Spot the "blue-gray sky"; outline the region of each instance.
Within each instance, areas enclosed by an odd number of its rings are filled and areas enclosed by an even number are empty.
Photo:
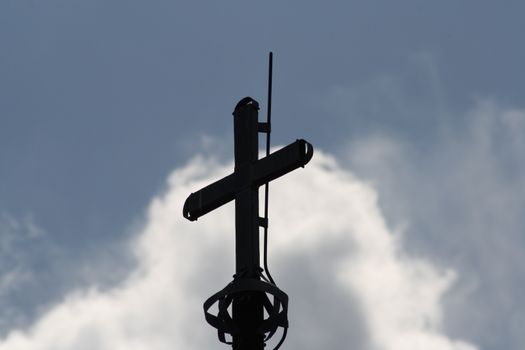
[[[473,277],[459,281],[445,302],[445,332],[484,349],[522,349],[525,342],[519,331],[525,324],[525,314],[516,299],[525,288],[525,273],[521,251],[525,246],[524,198],[525,104],[525,48],[523,44],[525,5],[520,2],[462,1],[266,2],[80,1],[3,1],[0,5],[0,231],[1,237],[0,334],[4,336],[18,327],[27,327],[72,289],[95,284],[109,289],[133,269],[134,259],[126,243],[140,231],[150,199],[166,190],[166,179],[173,169],[183,167],[196,153],[212,155],[225,162],[232,158],[232,109],[239,98],[249,95],[260,101],[264,115],[268,50],[275,52],[273,143],[282,145],[301,137],[335,157],[342,166],[376,189],[385,220],[404,232],[406,251]]]

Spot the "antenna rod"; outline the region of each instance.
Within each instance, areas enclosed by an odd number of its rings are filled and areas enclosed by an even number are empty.
[[[272,99],[272,87],[273,83],[272,79],[273,71],[273,52],[270,51],[269,56],[268,88],[267,111],[267,119],[268,131],[266,134],[266,155],[268,158],[270,151],[270,145],[271,123]],[[268,214],[269,192],[269,184],[268,181],[265,185],[265,197],[264,216],[266,224],[264,227],[264,234],[263,259],[264,269],[267,277],[270,282],[274,285],[276,285],[269,271],[267,262],[268,240]],[[285,340],[287,336],[287,327],[283,327],[283,333],[280,340],[277,344],[273,350],[278,350],[281,346]]]
[[[271,127],[271,122],[272,100],[272,90],[273,56],[273,52],[270,51],[269,56],[269,62],[268,83],[268,95],[267,118],[267,122],[270,127]],[[270,147],[270,132],[266,134],[267,136],[266,149],[266,153],[267,157],[269,155]]]
[[[270,50],[269,57],[268,87],[267,112],[267,124],[269,127],[268,131],[266,134],[266,156],[268,156],[270,152],[270,145],[271,123],[272,97],[273,54]],[[267,262],[268,230],[268,214],[269,192],[269,185],[268,181],[265,185],[265,195],[264,216],[266,223],[264,230],[263,258],[264,269],[267,277],[270,282],[275,285],[275,283],[269,271]]]

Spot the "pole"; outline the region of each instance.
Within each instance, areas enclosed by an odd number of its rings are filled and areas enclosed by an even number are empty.
[[[259,228],[258,221],[259,215],[258,200],[258,187],[248,185],[236,194],[235,203],[236,231],[236,275],[241,277],[260,279],[259,250]],[[246,291],[233,300],[233,321],[240,327],[240,334],[233,336],[233,350],[264,350],[264,335],[257,332],[263,321],[263,293],[256,291]],[[258,159],[258,106],[254,104],[247,104],[236,109],[234,113],[235,163],[235,171],[247,178],[251,177],[249,173],[252,166]]]

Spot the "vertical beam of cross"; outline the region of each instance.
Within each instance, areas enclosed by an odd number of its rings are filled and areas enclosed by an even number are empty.
[[[241,188],[235,197],[236,247],[236,274],[243,277],[259,279],[260,260],[258,217],[259,219],[259,203],[258,186],[253,186],[251,179],[252,166],[258,159],[258,105],[254,102],[237,106],[234,112],[234,142],[235,173],[239,174],[238,182]],[[256,332],[263,320],[263,299],[262,292],[246,291],[233,301],[233,321],[239,325],[241,336],[233,336],[233,350],[264,350],[264,335]]]

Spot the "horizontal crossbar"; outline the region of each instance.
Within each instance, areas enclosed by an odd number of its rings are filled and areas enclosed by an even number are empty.
[[[304,167],[309,162],[313,155],[313,148],[311,144],[304,140],[300,139],[289,145],[252,164],[250,171],[243,170],[239,170],[211,184],[192,194],[186,199],[183,209],[183,216],[190,221],[195,221],[200,217],[234,199],[236,194],[245,188],[250,187],[258,187],[300,167]]]

